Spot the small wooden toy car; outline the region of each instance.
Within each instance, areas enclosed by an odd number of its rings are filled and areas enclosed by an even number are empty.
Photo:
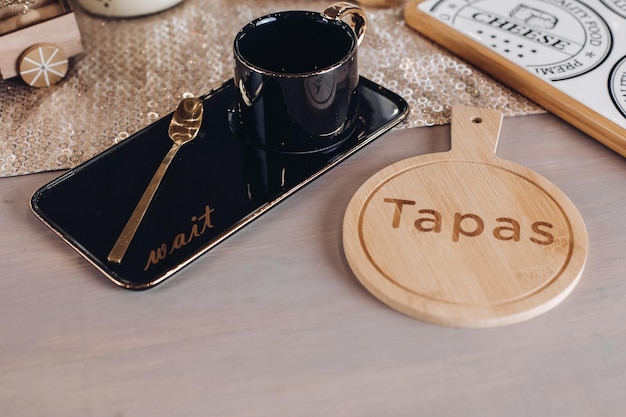
[[[19,75],[26,83],[34,87],[47,87],[57,83],[65,77],[69,67],[68,58],[83,52],[83,47],[80,32],[73,12],[68,0],[0,0],[0,75],[2,79],[8,79]]]

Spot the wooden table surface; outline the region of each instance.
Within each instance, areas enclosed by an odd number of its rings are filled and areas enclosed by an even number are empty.
[[[551,312],[524,323],[492,329],[462,329],[441,327],[417,321],[388,308],[368,293],[353,276],[341,251],[342,216],[352,194],[372,173],[403,158],[449,148],[449,126],[398,130],[386,135],[299,192],[157,288],[143,292],[127,291],[114,286],[35,218],[27,205],[33,191],[61,174],[57,172],[0,179],[0,415],[5,416],[154,416],[299,416],[407,416],[554,417],[623,416],[626,403],[626,165],[624,159],[553,116],[546,114],[504,119],[498,155],[531,168],[559,186],[579,208],[589,232],[589,255],[582,279],[571,295]]]

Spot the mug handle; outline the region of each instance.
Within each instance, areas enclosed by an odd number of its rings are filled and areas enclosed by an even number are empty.
[[[354,30],[357,37],[357,46],[360,46],[366,30],[367,24],[367,19],[363,10],[356,5],[345,2],[337,2],[332,5],[322,12],[322,16],[323,16],[329,19],[343,20],[345,16],[350,16],[350,21],[345,22]]]

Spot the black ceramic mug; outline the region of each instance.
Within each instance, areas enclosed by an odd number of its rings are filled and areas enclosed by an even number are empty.
[[[359,77],[357,63],[357,49],[363,38],[366,26],[366,17],[361,8],[344,2],[334,4],[322,13],[303,11],[287,11],[270,14],[256,19],[240,30],[234,41],[235,72],[234,79],[238,89],[238,101],[233,112],[233,126],[247,141],[267,151],[286,153],[305,153],[325,151],[336,147],[352,134],[357,123],[359,101],[358,90]]]

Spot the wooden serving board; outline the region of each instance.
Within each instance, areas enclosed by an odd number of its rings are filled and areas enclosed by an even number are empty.
[[[530,319],[553,308],[570,293],[580,278],[586,260],[588,240],[584,221],[573,203],[551,182],[527,168],[495,156],[502,116],[498,110],[454,107],[452,114],[452,148],[448,152],[423,155],[400,161],[380,171],[365,182],[353,196],[345,213],[343,228],[343,244],[348,263],[359,280],[369,291],[386,304],[410,316],[441,325],[472,327],[498,326]]]
[[[589,0],[583,1],[531,0],[518,1],[484,0],[411,0],[405,8],[405,20],[408,25],[449,50],[465,59],[570,123],[621,155],[626,157],[626,41],[626,4],[620,0]]]

